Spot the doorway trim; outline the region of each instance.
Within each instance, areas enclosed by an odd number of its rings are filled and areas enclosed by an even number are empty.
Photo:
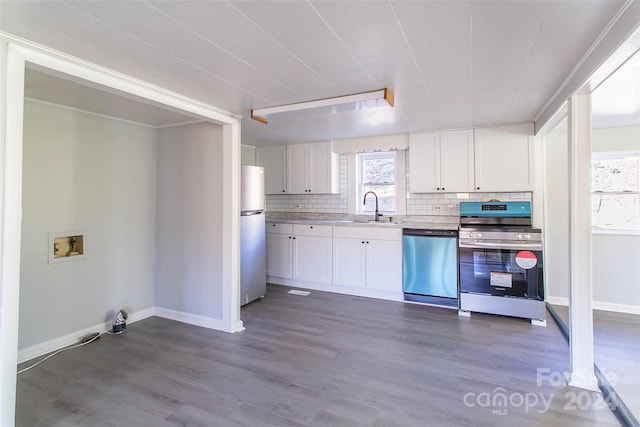
[[[116,72],[10,35],[0,32],[0,63],[5,67],[0,72],[0,80],[5,97],[0,103],[4,108],[4,123],[0,151],[2,172],[0,179],[3,188],[0,245],[0,373],[0,425],[13,425],[15,421],[16,387],[16,375],[18,340],[22,198],[22,175],[23,115],[25,67],[30,64],[87,81],[143,99],[147,102],[197,115],[204,120],[223,127],[223,188],[221,205],[226,207],[223,213],[223,228],[222,293],[222,331],[233,333],[244,330],[240,315],[239,280],[240,270],[239,225],[240,117],[218,110],[211,106]]]

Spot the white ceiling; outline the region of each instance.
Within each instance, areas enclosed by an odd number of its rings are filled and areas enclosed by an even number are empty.
[[[533,121],[623,5],[623,0],[441,1],[127,1],[0,1],[0,27],[3,31],[56,49],[242,116],[243,142],[256,144],[310,141]],[[250,109],[375,90],[388,86],[394,93],[396,101],[394,109],[327,114],[272,120],[266,125],[248,119]]]

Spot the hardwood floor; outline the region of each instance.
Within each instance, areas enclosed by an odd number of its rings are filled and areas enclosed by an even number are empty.
[[[594,310],[594,354],[595,362],[603,372],[608,373],[610,382],[616,391],[636,418],[640,420],[640,316],[636,315],[598,310]],[[568,327],[569,323],[568,306],[552,306]]]
[[[533,326],[525,320],[473,313],[472,318],[459,318],[453,310],[312,291],[308,297],[286,294],[290,288],[270,285],[265,300],[252,303],[242,309],[245,332],[228,334],[154,317],[129,325],[126,334],[102,337],[95,343],[62,353],[18,377],[17,425],[22,426],[398,426],[619,426],[612,413],[596,401],[592,405],[590,393],[572,403],[572,394],[587,393],[555,383],[555,374],[567,370],[569,352],[564,338],[552,320],[546,328]],[[505,406],[498,406],[501,393],[507,398]],[[550,400],[548,408],[540,399]],[[538,369],[544,370],[539,381]]]

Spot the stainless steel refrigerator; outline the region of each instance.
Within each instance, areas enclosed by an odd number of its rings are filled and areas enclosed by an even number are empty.
[[[240,222],[241,242],[241,259],[240,263],[241,271],[241,292],[240,299],[242,305],[263,297],[266,292],[266,262],[265,207],[265,191],[264,168],[253,166],[241,166],[241,218]]]

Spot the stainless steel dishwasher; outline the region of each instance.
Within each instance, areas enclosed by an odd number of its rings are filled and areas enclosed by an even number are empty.
[[[454,308],[458,308],[458,231],[452,230],[403,229],[403,291],[405,300],[418,302]]]

